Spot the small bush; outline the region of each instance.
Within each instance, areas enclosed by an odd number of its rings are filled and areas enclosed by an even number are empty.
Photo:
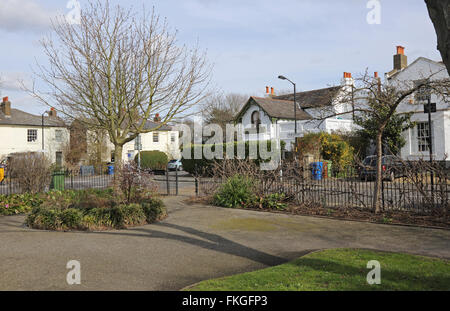
[[[26,193],[24,194],[13,194],[8,196],[0,195],[0,215],[6,216],[20,214],[29,213],[33,208],[41,205],[43,201],[40,196]]]
[[[45,191],[49,187],[51,178],[51,162],[44,154],[40,153],[26,152],[28,153],[16,153],[11,155],[8,165],[10,177],[16,179],[22,192],[33,193],[37,193]]]
[[[124,205],[121,209],[122,215],[122,219],[124,227],[131,226],[142,225],[146,223],[147,218],[143,208],[140,204],[132,204],[128,205]]]
[[[277,210],[284,210],[287,208],[287,204],[283,203],[286,199],[285,195],[283,194],[276,193],[265,196],[262,201],[262,207],[266,209]]]
[[[153,197],[157,191],[157,185],[153,178],[153,175],[139,169],[135,162],[130,164],[126,164],[120,167],[117,172],[116,177],[116,182],[120,188],[123,195],[126,203],[139,203],[149,197]]]
[[[154,199],[148,199],[144,202],[141,205],[144,213],[146,217],[146,222],[151,223],[162,220],[163,219],[167,216],[167,213],[163,203],[160,199],[156,198],[152,198]]]
[[[82,221],[83,215],[82,211],[72,208],[71,208],[61,211],[59,216],[61,220],[63,227],[64,227],[68,229],[72,228],[73,229],[80,229]]]
[[[166,153],[159,151],[143,151],[141,152],[140,153],[140,162],[141,168],[150,170],[155,171],[162,170],[166,170],[166,169],[168,162],[168,157]],[[135,157],[135,161],[137,164],[138,160],[138,155],[136,155]]]
[[[256,184],[255,180],[251,179],[251,178],[239,175],[235,175],[227,180],[219,189],[219,191],[215,194],[214,199],[214,204],[220,206],[228,208],[245,207],[252,206],[255,204],[256,196],[254,193]]]

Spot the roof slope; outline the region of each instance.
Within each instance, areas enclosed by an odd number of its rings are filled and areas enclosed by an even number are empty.
[[[16,109],[11,109],[11,116],[7,117],[1,110],[0,113],[0,125],[13,125],[34,126],[42,126],[42,116],[35,115]],[[52,127],[66,127],[65,122],[61,119],[57,117],[44,117],[44,125]]]
[[[265,111],[270,117],[282,119],[295,119],[294,105],[293,101],[282,100],[270,98],[252,97],[250,98]],[[298,107],[296,115],[298,120],[309,120],[313,118],[307,113],[299,107]]]
[[[337,87],[332,87],[296,93],[296,100],[299,104],[301,108],[305,109],[323,107],[332,105],[334,99],[338,93],[342,88],[342,86],[335,86]],[[287,95],[277,96],[273,98],[275,99],[286,100],[290,101],[294,101],[294,94],[289,94]]]

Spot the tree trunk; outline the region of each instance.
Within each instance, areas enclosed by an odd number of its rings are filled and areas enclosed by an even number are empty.
[[[115,164],[115,168],[117,168],[121,165],[122,161],[123,146],[121,145],[115,145],[114,158]]]
[[[383,157],[382,150],[382,132],[381,130],[378,134],[377,132],[376,141],[377,162],[376,165],[376,179],[374,192],[373,199],[373,208],[377,214],[381,212],[381,202],[382,180],[383,177],[382,174],[382,155]]]
[[[450,75],[450,0],[425,0],[427,5],[429,14],[432,21],[434,25],[437,35],[438,49],[441,53],[444,62]]]

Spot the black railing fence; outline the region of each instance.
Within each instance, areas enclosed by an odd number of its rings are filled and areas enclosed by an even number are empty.
[[[39,187],[39,192],[46,192],[50,190],[73,190],[96,189],[105,189],[113,186],[115,170],[110,166],[86,166],[73,170],[66,169],[53,172],[48,178],[48,183]],[[158,193],[164,195],[178,195],[184,189],[183,193],[195,188],[195,180],[184,172],[174,171],[166,170],[168,171],[159,171],[153,172],[153,180],[157,186]],[[0,180],[0,195],[20,194],[28,191],[22,187],[18,177],[10,176],[6,170],[6,176]],[[192,190],[192,195],[195,195],[194,190]]]
[[[314,205],[326,208],[344,207],[366,209],[372,209],[375,186],[375,172],[363,169],[359,166],[351,166],[340,169],[334,168],[322,170],[320,174],[314,167],[291,167],[280,170],[275,176],[271,174],[265,178],[260,175],[256,177],[259,191],[261,195],[280,193],[284,194],[288,200],[297,204]],[[383,210],[392,210],[422,212],[429,212],[439,210],[447,211],[450,207],[450,175],[448,170],[444,167],[433,170],[420,169],[416,167],[410,168],[405,166],[402,170],[398,170],[394,173],[386,172],[382,180],[380,194]],[[212,195],[225,180],[216,178],[199,178],[198,195]]]
[[[110,187],[114,177],[113,172],[109,172],[107,167],[102,167],[90,167],[89,169],[69,170],[68,169],[55,171],[49,176],[47,184],[40,185],[40,190],[44,192],[51,190],[64,190],[103,189]],[[0,182],[0,195],[21,194],[27,191],[21,185],[20,177],[16,176],[9,176],[6,170],[6,174]]]

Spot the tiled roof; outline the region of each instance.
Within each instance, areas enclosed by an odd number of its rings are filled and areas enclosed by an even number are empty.
[[[144,127],[144,130],[150,130],[155,128],[160,125],[159,124],[155,122],[151,121],[147,121]],[[157,130],[160,131],[171,131],[172,129],[171,127],[167,125],[163,125]]]
[[[341,85],[336,87],[333,87],[303,92],[296,93],[296,100],[299,105],[304,109],[323,107],[332,105],[334,99],[338,93],[342,89]],[[294,101],[294,94],[289,94],[287,95],[277,96],[273,98],[275,99],[286,100],[290,101]]]
[[[259,105],[269,116],[273,118],[286,119],[295,119],[294,105],[293,101],[282,100],[270,98],[252,97],[250,98]],[[296,114],[298,120],[309,120],[313,118],[307,113],[299,107],[298,108]]]
[[[11,109],[11,116],[6,116],[0,109],[0,125],[13,125],[34,126],[42,126],[42,116],[38,115],[34,115],[17,109]],[[44,125],[54,127],[64,127],[66,126],[63,120],[57,117],[52,117],[44,116]]]

